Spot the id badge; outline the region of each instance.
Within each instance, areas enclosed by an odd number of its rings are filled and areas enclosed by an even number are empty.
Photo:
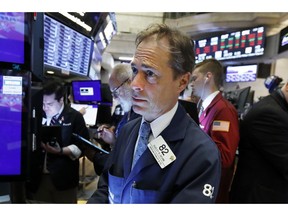
[[[165,141],[162,136],[158,136],[157,138],[152,141],[147,145],[150,151],[153,155],[159,165],[162,169],[171,163],[175,160],[176,160],[176,157],[168,145]]]

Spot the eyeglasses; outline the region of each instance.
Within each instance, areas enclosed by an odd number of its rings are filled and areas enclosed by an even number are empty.
[[[115,90],[111,91],[112,96],[115,98],[117,98],[119,96],[119,92],[116,91],[125,84],[129,79],[128,77],[124,82],[123,82],[117,87],[113,89]]]

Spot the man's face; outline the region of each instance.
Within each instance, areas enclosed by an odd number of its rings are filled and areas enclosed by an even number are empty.
[[[186,86],[188,80],[184,80],[188,77],[183,75],[174,80],[173,77],[173,69],[169,66],[170,52],[168,51],[169,43],[165,38],[157,42],[154,35],[139,44],[136,50],[132,63],[133,77],[131,85],[132,89],[132,98],[133,110],[144,117],[148,121],[152,121],[168,111],[174,106],[178,99],[180,93]]]
[[[43,98],[43,109],[46,114],[47,117],[52,117],[58,113],[62,106],[63,102],[63,98],[60,99],[60,101],[57,101],[55,98],[55,94],[51,94],[53,95],[44,95]]]
[[[204,74],[203,74],[198,70],[201,68],[196,68],[192,73],[191,83],[192,93],[198,97],[202,98],[204,92],[205,84],[205,78]]]
[[[131,111],[130,110],[132,106],[132,91],[130,86],[128,85],[130,84],[125,84],[120,91],[118,99],[124,111],[125,112]]]
[[[113,96],[115,100],[117,100],[120,104],[124,111],[125,112],[126,112],[130,111],[132,104],[132,91],[130,86],[130,82],[129,80],[125,80],[121,82],[119,82],[115,77],[111,77],[109,81],[109,86]],[[118,90],[115,90],[116,89]]]

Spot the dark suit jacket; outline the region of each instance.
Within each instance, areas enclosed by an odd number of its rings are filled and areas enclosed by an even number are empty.
[[[164,139],[177,158],[169,165],[161,169],[148,148],[147,148],[131,172],[131,166],[135,143],[137,139],[141,118],[136,119],[127,123],[122,129],[117,140],[115,147],[107,164],[107,170],[105,170],[100,178],[97,191],[87,203],[108,203],[108,186],[110,194],[115,192],[115,197],[118,197],[119,203],[211,203],[215,201],[219,185],[221,172],[221,165],[219,152],[215,144],[211,139],[187,114],[183,107],[180,104],[170,124],[164,130],[161,134]],[[113,179],[118,179],[121,183],[117,185]],[[112,190],[116,187],[116,190]]]
[[[55,155],[51,154],[48,156],[52,159],[49,160],[50,168],[50,174],[53,182],[55,186],[58,190],[65,190],[70,188],[77,187],[79,183],[79,159],[71,160],[68,156],[60,155]],[[68,106],[65,106],[64,109],[58,118],[59,121],[62,127],[62,141],[63,147],[73,144],[75,144],[84,152],[85,147],[81,141],[74,137],[71,133],[75,133],[89,140],[89,133],[87,128],[83,117],[81,113]],[[39,147],[37,151],[32,156],[32,162],[31,179],[29,179],[27,186],[32,192],[37,190],[40,183],[43,169],[45,152]]]
[[[278,91],[264,98],[254,105],[244,118],[243,122],[241,122],[240,131],[239,156],[239,160],[232,186],[231,193],[231,200],[235,203],[288,203],[288,104]]]
[[[97,152],[94,156],[93,160],[94,170],[97,175],[101,175],[105,166],[107,160],[110,155],[106,154],[104,154],[101,152]],[[141,116],[133,111],[133,109],[131,109],[130,114],[128,112],[123,115],[121,120],[118,122],[116,131],[115,134],[117,138],[118,134],[123,126],[128,122]],[[129,119],[128,117],[129,115]]]

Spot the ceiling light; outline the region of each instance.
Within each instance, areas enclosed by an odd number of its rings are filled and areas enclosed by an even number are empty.
[[[66,12],[60,12],[60,14],[61,14],[72,21],[76,23],[85,29],[89,32],[93,29],[92,28],[84,22],[82,21],[78,18]]]
[[[45,72],[48,74],[54,74],[56,72],[52,71],[49,70]]]
[[[118,60],[127,61],[132,61],[133,57],[123,56],[122,56],[118,58],[120,59]]]

